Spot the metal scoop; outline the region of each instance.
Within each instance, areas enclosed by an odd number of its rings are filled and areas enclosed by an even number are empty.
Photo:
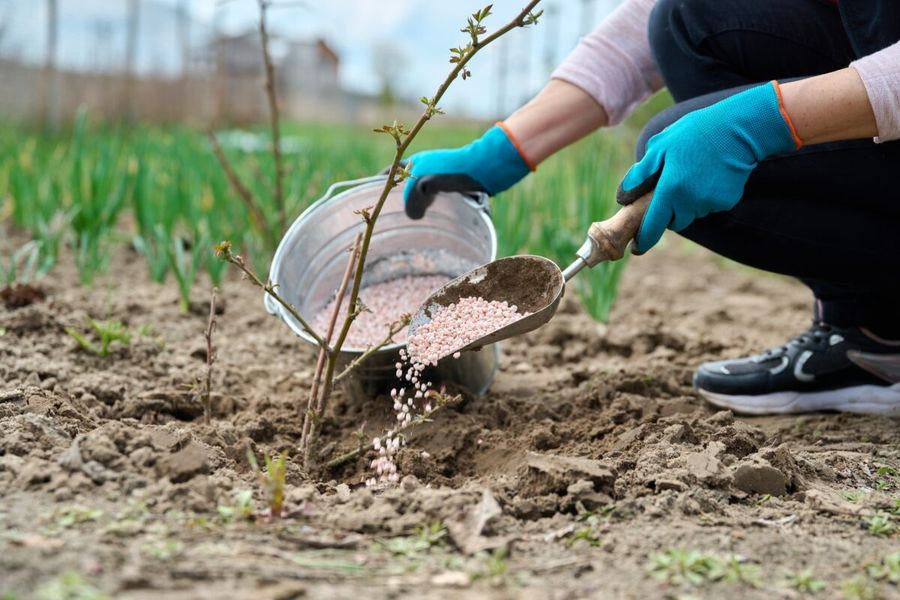
[[[413,337],[418,328],[430,322],[437,311],[466,297],[480,297],[490,301],[504,301],[517,307],[519,312],[529,314],[506,326],[460,347],[456,351],[471,350],[535,330],[550,320],[557,310],[567,282],[585,267],[593,267],[601,262],[621,259],[627,246],[637,233],[653,193],[649,193],[623,208],[606,221],[592,223],[589,229],[587,239],[576,253],[577,257],[564,271],[552,260],[540,256],[524,255],[502,258],[478,267],[446,284],[430,296],[411,319],[407,337]]]

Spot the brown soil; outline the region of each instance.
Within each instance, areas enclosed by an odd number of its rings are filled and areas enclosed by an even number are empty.
[[[26,284],[16,284],[0,289],[0,300],[6,309],[10,309],[21,308],[45,299],[45,293],[40,289],[34,286]]]
[[[402,486],[379,494],[364,489],[366,458],[311,484],[289,458],[286,520],[231,521],[222,516],[242,489],[253,489],[260,516],[265,499],[244,458],[249,447],[259,455],[297,448],[300,422],[296,412],[312,374],[313,354],[262,308],[261,296],[244,282],[230,280],[221,294],[228,306],[218,320],[213,423],[205,426],[192,386],[205,372],[205,286],[197,286],[194,312],[180,313],[175,287],[145,283],[145,268],[135,254],[122,251],[115,259],[111,276],[91,289],[79,287],[72,267],[63,265],[43,284],[46,301],[0,311],[0,590],[18,598],[59,597],[63,586],[90,585],[116,598],[367,598],[374,597],[647,598],[688,595],[713,598],[800,597],[785,581],[805,569],[826,583],[823,597],[838,597],[856,585],[883,597],[898,596],[897,587],[868,573],[865,566],[898,549],[897,538],[872,532],[866,520],[881,513],[890,530],[900,479],[878,466],[900,467],[898,422],[876,417],[824,414],[795,417],[743,418],[707,407],[690,389],[692,367],[702,360],[760,350],[807,326],[809,298],[800,286],[723,263],[674,241],[631,261],[610,325],[595,324],[569,299],[552,322],[524,338],[504,343],[502,370],[488,396],[450,408],[413,434],[400,459]],[[386,397],[361,406],[337,395],[322,429],[321,460],[356,445],[355,430],[377,433],[393,414]],[[671,548],[739,556],[741,562],[718,581],[662,581],[650,575],[652,557]],[[87,354],[63,331],[67,325],[85,329],[88,318],[119,319],[135,333],[130,346],[115,345],[107,358]],[[420,531],[439,523],[431,538]]]

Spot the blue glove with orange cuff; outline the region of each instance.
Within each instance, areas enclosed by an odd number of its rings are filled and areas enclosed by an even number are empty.
[[[645,252],[657,243],[667,227],[675,231],[683,230],[696,219],[713,212],[731,210],[741,198],[748,178],[759,162],[771,156],[791,152],[803,146],[783,106],[777,82],[773,81],[739,93],[709,106],[687,114],[650,139],[644,157],[629,170],[620,184],[616,199],[622,204],[629,204],[655,188],[654,195],[645,215],[636,238],[638,252]]]
[[[404,190],[405,209],[408,216],[413,219],[421,219],[437,192],[446,191],[473,192],[482,190],[492,196],[509,188],[535,169],[518,149],[518,144],[502,123],[498,123],[480,138],[461,148],[424,151],[416,154],[407,160],[411,165],[411,176],[406,182]]]

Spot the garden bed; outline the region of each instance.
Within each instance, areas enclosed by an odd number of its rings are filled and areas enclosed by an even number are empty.
[[[686,593],[707,597],[794,597],[799,589],[825,586],[825,596],[899,593],[883,560],[899,546],[895,536],[900,488],[900,430],[892,419],[854,415],[742,418],[707,406],[691,392],[691,369],[702,360],[763,350],[808,325],[809,295],[797,284],[724,264],[673,237],[666,246],[631,261],[608,327],[591,320],[570,297],[552,323],[526,337],[504,343],[501,370],[489,394],[446,409],[413,433],[398,462],[404,481],[383,493],[364,489],[370,455],[309,483],[291,458],[300,437],[298,407],[305,400],[316,357],[278,321],[265,315],[258,290],[234,279],[224,285],[215,341],[219,353],[213,379],[213,421],[207,426],[190,386],[205,373],[206,294],[196,285],[189,313],[180,311],[178,287],[145,282],[146,265],[125,249],[113,257],[110,271],[92,288],[79,287],[75,267],[62,263],[41,286],[47,299],[0,311],[0,589],[16,598],[59,597],[60,590],[101,591],[116,598],[475,597],[658,597]],[[357,430],[374,436],[394,417],[388,397],[355,406],[338,393],[320,432],[321,463],[355,446]],[[258,455],[288,452],[286,518],[272,523],[245,456],[248,446]],[[88,318],[121,320],[133,337],[103,358],[81,351],[64,327],[87,329]]]

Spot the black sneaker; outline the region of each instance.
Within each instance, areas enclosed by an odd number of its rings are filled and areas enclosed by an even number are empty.
[[[815,321],[808,331],[790,340],[783,346],[752,357],[701,364],[695,374],[694,385],[699,394],[714,405],[745,414],[782,414],[827,410],[900,416],[900,341],[884,340],[861,328],[839,328]]]

